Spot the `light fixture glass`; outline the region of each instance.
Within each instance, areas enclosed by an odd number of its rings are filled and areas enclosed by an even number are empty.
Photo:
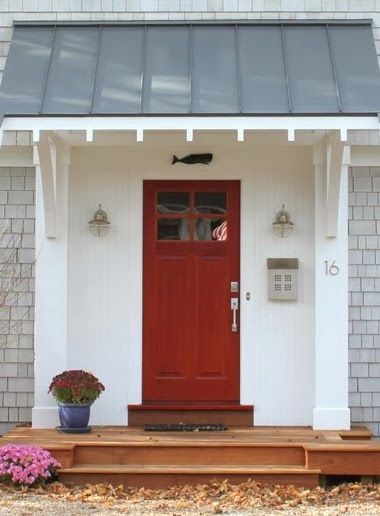
[[[103,210],[101,204],[99,204],[99,208],[95,212],[93,218],[89,223],[89,230],[92,235],[99,237],[106,235],[109,231],[110,227],[110,222],[109,222],[107,213]]]
[[[282,205],[282,209],[276,214],[276,218],[272,225],[273,230],[275,234],[279,237],[284,238],[289,237],[293,232],[294,228],[294,224],[290,220],[290,215],[285,209],[284,205]]]

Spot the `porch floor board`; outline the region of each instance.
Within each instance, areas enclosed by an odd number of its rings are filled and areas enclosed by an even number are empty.
[[[145,432],[139,427],[105,426],[94,426],[90,434],[64,434],[52,429],[34,429],[26,427],[15,427],[0,440],[0,446],[9,443],[27,443],[40,445],[51,452],[62,465],[58,475],[61,481],[80,484],[106,482],[128,486],[163,487],[175,484],[204,482],[212,478],[227,479],[236,484],[250,478],[261,482],[303,485],[309,487],[316,486],[324,475],[342,475],[375,476],[380,475],[380,441],[371,441],[371,432],[365,427],[354,427],[348,431],[316,431],[306,427],[236,427],[223,432]]]

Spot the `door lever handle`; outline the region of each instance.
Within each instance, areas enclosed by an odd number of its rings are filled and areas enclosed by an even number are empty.
[[[231,326],[232,332],[236,332],[238,331],[237,318],[237,313],[239,306],[239,299],[237,298],[231,298],[231,302],[232,320],[232,324]]]

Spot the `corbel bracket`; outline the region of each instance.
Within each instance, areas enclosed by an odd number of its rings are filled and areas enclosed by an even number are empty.
[[[56,238],[56,185],[57,163],[57,136],[52,132],[42,131],[38,140],[34,146],[34,162],[36,166],[40,171],[42,187],[45,230],[46,237],[51,238]]]
[[[327,189],[326,196],[327,222],[327,237],[337,237],[338,225],[342,170],[342,167],[347,165],[349,157],[349,146],[343,141],[338,131],[334,131],[327,135],[326,148],[326,168],[327,178],[326,185]]]

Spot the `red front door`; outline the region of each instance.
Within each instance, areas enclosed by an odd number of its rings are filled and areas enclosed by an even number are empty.
[[[234,328],[231,298],[238,298],[239,272],[239,239],[240,185],[238,181],[145,181],[144,186],[144,235],[143,254],[144,266],[143,289],[143,401],[151,402],[239,402],[239,342],[238,319]]]

